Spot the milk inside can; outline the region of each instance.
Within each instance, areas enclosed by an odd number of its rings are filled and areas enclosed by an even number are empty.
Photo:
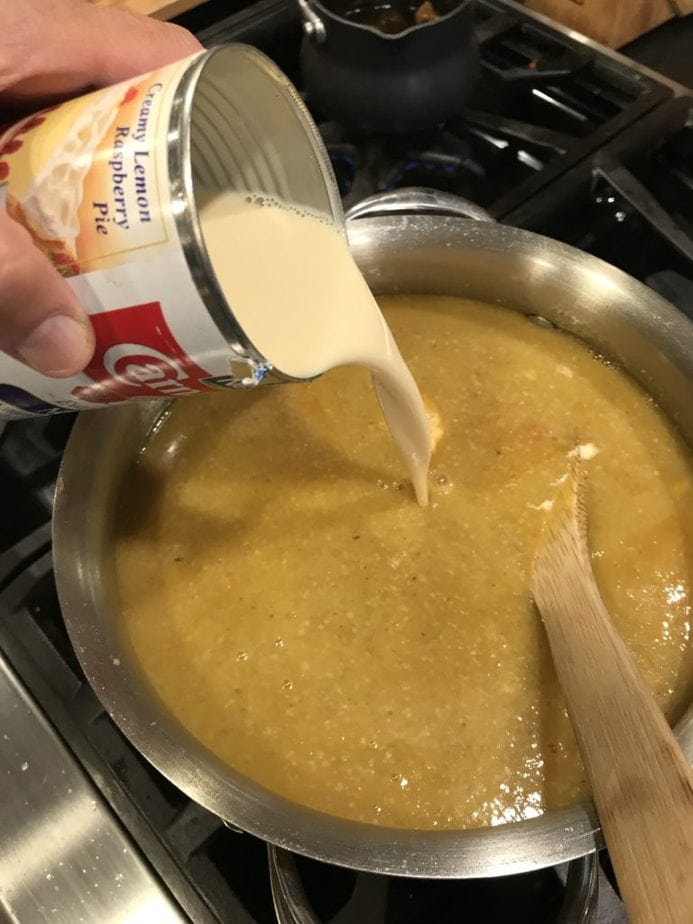
[[[342,228],[343,219],[337,186],[322,141],[296,90],[278,68],[256,49],[241,45],[226,45],[53,107],[16,124],[0,138],[0,207],[28,230],[35,244],[63,275],[90,316],[96,336],[96,350],[85,371],[66,379],[50,379],[0,352],[0,418],[9,419],[103,407],[133,399],[168,398],[296,380],[259,351],[235,316],[233,285],[222,286],[203,239],[197,199],[199,190],[230,190],[289,204]],[[268,252],[266,272],[272,271]],[[233,251],[227,255],[233,269]]]

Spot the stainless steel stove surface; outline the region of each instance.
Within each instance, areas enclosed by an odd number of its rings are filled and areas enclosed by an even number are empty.
[[[625,920],[607,857],[573,866],[566,889],[566,869],[549,869],[501,879],[453,882],[400,879],[354,873],[273,851],[269,858],[264,843],[232,829],[189,800],[137,754],[104,711],[82,673],[63,624],[53,582],[50,534],[52,492],[72,418],[47,416],[0,426],[0,735],[0,921],[113,924],[166,924],[170,921],[367,924],[441,924],[462,918],[472,924],[549,924],[558,920],[616,924]],[[483,70],[479,85],[467,107],[446,124],[419,136],[362,136],[315,112],[333,162],[346,208],[373,193],[414,185],[433,187],[468,197],[500,220],[558,238],[604,258],[648,283],[693,318],[693,101],[683,89],[502,0],[477,0],[474,10]],[[226,0],[212,0],[185,18],[207,44],[233,40],[253,43],[274,57],[300,88],[299,51],[302,26],[295,6],[282,0],[261,0],[228,16]]]

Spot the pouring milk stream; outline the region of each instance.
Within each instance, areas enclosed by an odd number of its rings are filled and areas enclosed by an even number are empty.
[[[428,504],[427,478],[431,452],[429,427],[422,398],[374,298],[349,253],[346,238],[329,220],[287,207],[266,197],[223,192],[216,194],[198,192],[197,199],[204,240],[222,289],[234,292],[234,313],[257,349],[285,373],[298,378],[310,378],[340,365],[357,364],[366,367],[371,373],[389,430],[405,461],[420,505]]]

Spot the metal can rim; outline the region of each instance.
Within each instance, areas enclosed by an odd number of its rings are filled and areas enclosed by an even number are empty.
[[[333,220],[343,226],[344,220],[337,186],[323,141],[308,111],[294,87],[273,61],[253,47],[237,43],[229,43],[200,54],[183,74],[171,106],[167,140],[168,150],[167,155],[172,214],[185,260],[201,298],[211,318],[235,355],[248,361],[251,366],[260,371],[260,377],[266,384],[307,381],[287,374],[276,368],[257,348],[239,323],[215,273],[204,239],[195,200],[192,161],[192,110],[199,81],[212,58],[230,51],[241,52],[260,65],[279,93],[289,98],[298,115],[324,176]]]

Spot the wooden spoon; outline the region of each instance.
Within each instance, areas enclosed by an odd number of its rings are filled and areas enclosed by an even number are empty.
[[[576,462],[553,503],[534,563],[532,591],[546,629],[557,674],[566,699],[568,711],[586,770],[599,819],[631,924],[693,924],[693,774],[664,717],[638,671],[629,650],[617,632],[602,601],[592,568],[588,549],[582,478]]]

